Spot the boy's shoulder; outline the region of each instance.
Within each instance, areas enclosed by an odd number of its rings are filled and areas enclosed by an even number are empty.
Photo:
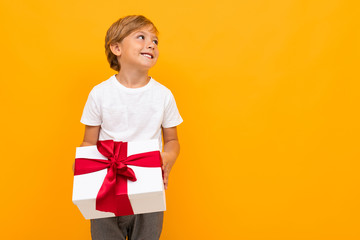
[[[164,85],[157,81],[153,78],[152,77],[154,87],[159,90],[167,93],[171,93],[171,90]]]
[[[113,87],[112,86],[112,82],[111,84],[112,77],[109,78],[99,83],[93,87],[93,90],[99,90],[109,88]]]
[[[96,98],[101,98],[105,95],[107,95],[107,93],[112,92],[112,91],[114,88],[114,86],[112,82],[112,77],[111,77],[106,80],[104,80],[101,82],[92,87],[91,92],[90,90],[90,95],[91,95]]]

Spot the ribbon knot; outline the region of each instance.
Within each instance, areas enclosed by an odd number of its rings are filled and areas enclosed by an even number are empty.
[[[100,153],[105,156],[108,160],[97,159],[77,158],[75,160],[75,170],[74,174],[77,175],[89,173],[101,170],[107,168],[108,170],[102,185],[97,195],[96,202],[96,210],[114,213],[117,216],[130,215],[134,214],[127,193],[127,180],[133,181],[137,181],[134,171],[127,164],[131,165],[145,167],[161,167],[161,159],[159,151],[155,151],[131,155],[132,156],[127,157],[127,142],[115,142],[112,140],[97,141],[97,148]]]

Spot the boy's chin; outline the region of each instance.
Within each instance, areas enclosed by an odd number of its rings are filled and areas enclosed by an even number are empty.
[[[143,65],[139,68],[141,68],[145,70],[150,70],[153,66],[154,68],[155,64],[145,64],[147,65]]]

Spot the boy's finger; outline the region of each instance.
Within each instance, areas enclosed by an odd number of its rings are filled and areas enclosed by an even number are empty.
[[[168,181],[167,178],[165,182],[164,180],[164,187],[166,191],[168,185]]]
[[[167,179],[168,179],[169,175],[168,171],[164,171],[164,178]]]
[[[167,184],[167,180],[164,179],[164,187],[166,190]]]

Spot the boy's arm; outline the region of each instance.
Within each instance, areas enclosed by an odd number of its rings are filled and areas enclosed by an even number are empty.
[[[85,146],[89,146],[96,145],[98,140],[100,128],[100,124],[99,126],[93,126],[85,125],[85,131],[83,141],[80,146],[81,147]],[[72,168],[74,173],[74,168],[75,162],[74,162]]]
[[[162,128],[163,132],[164,146],[164,152],[161,152],[161,156],[162,158],[163,164],[162,168],[164,172],[164,184],[166,190],[168,185],[168,180],[171,169],[173,166],[178,156],[180,151],[180,147],[177,134],[177,130],[176,125],[175,127],[167,128]]]
[[[87,146],[96,145],[99,137],[100,125],[98,126],[93,126],[85,125],[85,129],[83,141],[80,147],[85,146]]]

